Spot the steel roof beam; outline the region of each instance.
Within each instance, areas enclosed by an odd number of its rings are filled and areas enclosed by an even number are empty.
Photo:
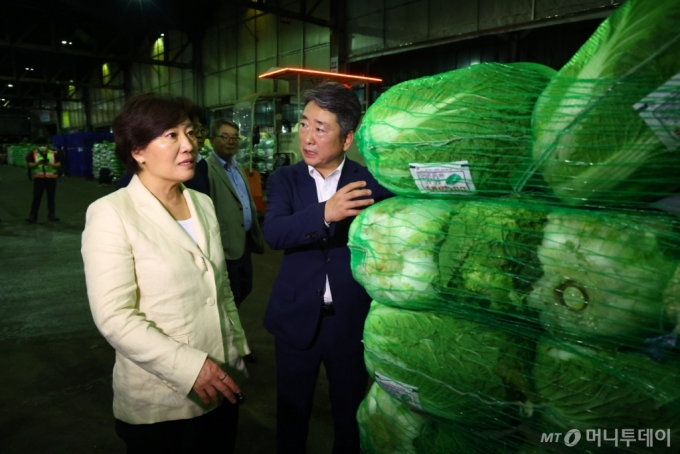
[[[285,17],[296,20],[317,25],[328,28],[333,29],[334,25],[329,21],[312,16],[306,13],[302,13],[296,12],[268,4],[259,0],[257,1],[237,1],[233,2],[234,6],[238,6],[246,9],[250,9],[276,15],[276,16]]]

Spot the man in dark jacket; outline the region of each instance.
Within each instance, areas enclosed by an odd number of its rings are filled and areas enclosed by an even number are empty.
[[[265,239],[272,248],[285,250],[279,273],[272,290],[264,321],[265,328],[275,336],[277,371],[277,453],[300,454],[306,452],[306,442],[314,392],[320,367],[323,362],[329,384],[335,434],[333,454],[358,454],[360,450],[356,412],[365,395],[368,378],[363,358],[362,332],[371,299],[364,289],[352,278],[348,240],[349,225],[362,209],[392,194],[379,185],[366,168],[346,158],[345,153],[351,144],[361,115],[360,102],[353,92],[340,84],[328,82],[304,93],[305,107],[299,129],[299,143],[304,162],[279,168],[267,179],[268,197],[264,226]]]

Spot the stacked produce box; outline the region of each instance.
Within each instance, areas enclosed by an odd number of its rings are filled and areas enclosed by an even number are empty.
[[[260,142],[254,147],[254,151],[258,159],[257,170],[264,172],[273,172],[274,168],[274,156],[276,149],[276,141],[274,137],[267,132],[260,132]]]
[[[198,154],[200,157],[200,159],[207,159],[213,151],[213,147],[209,145],[205,145],[198,150]]]
[[[272,172],[274,169],[274,155],[276,151],[276,139],[269,132],[263,131],[260,134],[260,138],[258,143],[253,145],[248,137],[241,136],[236,157],[237,162],[245,168],[252,168],[262,173]]]
[[[119,161],[115,154],[115,143],[105,140],[99,143],[94,143],[92,147],[93,176],[98,177],[102,168],[106,168],[110,170],[113,181],[117,181],[125,171],[124,165]]]
[[[25,158],[28,153],[37,148],[36,144],[25,142],[18,144],[10,145],[8,148],[8,164],[22,167],[26,167],[26,162]]]
[[[366,366],[375,381],[358,414],[364,453],[417,453],[676,452],[680,452],[680,356],[675,340],[680,331],[680,207],[673,194],[680,189],[680,1],[629,0],[605,21],[571,61],[558,72],[533,64],[482,64],[397,85],[384,93],[368,111],[357,134],[358,145],[372,174],[398,196],[367,208],[351,226],[352,273],[374,299],[364,330]]]

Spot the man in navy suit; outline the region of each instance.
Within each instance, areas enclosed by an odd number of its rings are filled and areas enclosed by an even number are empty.
[[[346,158],[345,154],[353,140],[361,114],[361,106],[354,92],[338,83],[326,82],[304,93],[305,108],[299,127],[299,141],[304,162],[280,168],[269,177],[267,184],[268,201],[264,224],[264,237],[271,248],[285,251],[278,277],[274,283],[264,320],[264,327],[275,336],[277,371],[277,453],[282,454],[304,454],[315,387],[322,362],[327,374],[334,423],[334,454],[352,454],[360,452],[358,426],[355,412],[365,396],[368,378],[363,358],[363,327],[371,299],[364,289],[352,278],[348,240],[349,225],[363,208],[392,195],[378,184],[366,168]]]

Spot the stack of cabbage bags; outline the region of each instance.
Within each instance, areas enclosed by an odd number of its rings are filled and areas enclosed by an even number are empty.
[[[254,146],[254,153],[258,160],[257,165],[257,169],[262,172],[272,172],[274,169],[274,156],[276,149],[276,142],[274,137],[267,132],[260,132],[260,142]]]
[[[235,157],[239,165],[245,168],[249,168],[254,167],[253,158],[252,146],[250,138],[241,135],[238,144],[238,148]]]
[[[642,207],[644,203],[657,200],[680,188],[677,170],[680,165],[680,98],[680,5],[674,0],[633,0],[615,12],[560,71],[540,96],[534,110],[534,140],[532,150],[534,165],[555,195],[563,202],[576,206],[625,206]]]
[[[8,146],[8,163],[15,166],[26,167],[26,155],[33,150],[37,149],[37,145],[29,143],[21,143]]]
[[[368,110],[357,133],[357,143],[370,171],[383,186],[398,194],[408,196],[451,197],[452,193],[464,195],[470,194],[501,195],[511,192],[514,185],[530,165],[531,133],[531,115],[536,100],[556,72],[542,65],[527,63],[502,64],[496,63],[483,63],[441,74],[404,82],[389,89]]]
[[[358,414],[364,453],[522,452],[680,452],[680,355],[676,343],[680,328],[680,218],[673,211],[673,194],[680,186],[680,154],[673,133],[680,125],[680,1],[629,0],[608,18],[570,62],[556,74],[537,65],[484,64],[399,84],[386,92],[370,107],[357,134],[358,146],[374,176],[398,196],[365,209],[349,230],[353,274],[374,299],[364,327],[365,365],[375,381]]]
[[[93,176],[98,177],[102,168],[108,168],[111,172],[115,182],[125,171],[123,164],[118,159],[115,154],[115,143],[105,140],[102,142],[93,144],[92,148],[93,170]]]
[[[241,136],[236,157],[237,162],[245,168],[251,168],[264,173],[274,171],[274,155],[276,151],[277,144],[274,136],[264,130],[260,135],[260,141],[256,144],[251,146],[251,140],[247,137]]]
[[[205,145],[198,150],[198,154],[200,157],[200,159],[207,159],[213,151],[213,147],[209,145]]]

